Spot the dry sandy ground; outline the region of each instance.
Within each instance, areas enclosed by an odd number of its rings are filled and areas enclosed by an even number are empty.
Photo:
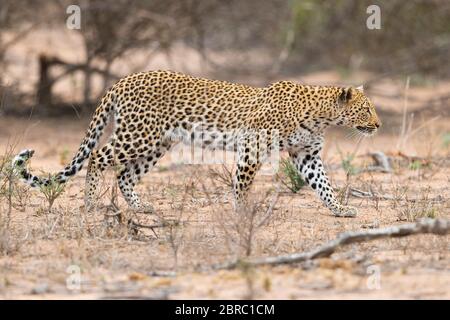
[[[170,221],[170,226],[152,230],[142,229],[135,235],[123,224],[115,224],[104,206],[93,213],[85,213],[83,209],[84,169],[68,185],[49,213],[45,198],[38,191],[24,190],[14,199],[8,237],[4,228],[0,240],[0,247],[9,253],[0,255],[0,298],[7,298],[180,298],[331,299],[404,298],[413,299],[450,298],[450,236],[419,235],[400,239],[386,239],[344,247],[329,258],[287,266],[211,271],[205,270],[210,266],[244,256],[249,247],[251,257],[269,256],[305,251],[331,239],[341,232],[394,225],[424,217],[450,217],[450,169],[449,146],[445,144],[444,134],[448,131],[448,117],[435,120],[424,119],[422,128],[403,141],[389,130],[358,144],[342,130],[330,130],[323,155],[333,182],[343,200],[359,208],[359,215],[354,219],[332,217],[307,186],[294,195],[273,175],[258,175],[252,190],[251,199],[264,203],[256,214],[254,226],[263,221],[254,231],[250,241],[246,231],[250,222],[231,212],[229,188],[210,173],[209,169],[222,170],[220,165],[178,165],[168,154],[144,179],[138,188],[143,197],[153,204],[161,216]],[[63,119],[20,119],[4,117],[0,121],[0,150],[3,155],[7,144],[19,139],[15,148],[32,147],[37,151],[30,165],[35,172],[55,172],[69,159],[78,146],[89,120],[74,117]],[[373,163],[367,153],[380,150],[393,157],[393,173],[365,172],[347,176],[342,166],[342,159],[355,152],[354,168],[363,168]],[[111,169],[99,187],[102,204],[110,203],[114,175]],[[387,195],[390,199],[360,198],[345,194],[348,187]],[[124,221],[129,218],[144,224],[153,223],[155,217],[125,212],[126,206],[119,195],[119,207],[124,210]],[[270,216],[265,213],[278,191],[279,198]],[[3,225],[6,218],[7,201],[2,197],[1,210]],[[396,124],[397,118],[387,119]],[[419,158],[405,158],[402,154]]]

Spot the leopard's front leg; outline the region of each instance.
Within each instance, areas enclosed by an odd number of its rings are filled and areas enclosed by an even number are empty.
[[[316,192],[327,208],[331,210],[336,217],[355,217],[357,214],[357,209],[353,207],[340,204],[337,200],[335,194],[327,176],[321,159],[318,154],[321,148],[321,144],[306,148],[305,150],[289,151],[291,157],[296,168],[303,178]]]

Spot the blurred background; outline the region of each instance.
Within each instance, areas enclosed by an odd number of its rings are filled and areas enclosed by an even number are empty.
[[[0,115],[62,116],[89,116],[106,89],[120,77],[133,72],[157,69],[170,69],[195,75],[262,86],[281,79],[287,79],[310,84],[345,85],[358,85],[363,84],[381,112],[392,118],[396,112],[402,112],[406,88],[408,92],[408,112],[429,115],[448,116],[450,100],[450,0],[378,1],[340,0],[336,1],[284,0],[247,1],[195,0],[176,1],[172,0],[64,1],[0,0]],[[379,28],[368,28],[372,12],[368,7],[374,4],[380,8]]]

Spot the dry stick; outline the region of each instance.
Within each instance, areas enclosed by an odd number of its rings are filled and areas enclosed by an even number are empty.
[[[296,263],[319,258],[327,257],[334,253],[339,247],[354,243],[358,243],[382,238],[395,237],[402,237],[417,234],[428,234],[445,235],[450,233],[450,219],[424,219],[418,222],[362,231],[353,231],[341,233],[338,237],[310,251],[285,255],[272,257],[258,258],[250,260],[239,260],[226,264],[213,266],[213,269],[232,269],[242,265],[252,266],[269,265],[275,265]]]
[[[134,221],[135,220],[130,219],[129,222],[129,226],[132,228],[144,228],[151,229],[155,234],[154,228],[160,228],[170,226],[170,224],[166,222],[159,223],[148,225],[141,224]],[[158,236],[155,233],[156,237]]]
[[[384,195],[376,193],[376,194],[371,191],[364,191],[354,188],[350,188],[350,194],[355,197],[362,198],[376,198],[386,200],[394,200],[395,198],[394,196],[390,195]]]
[[[390,164],[389,159],[383,152],[379,151],[370,154],[373,159],[375,160],[376,164],[376,166],[372,166],[368,168],[366,168],[370,171],[380,171],[388,173],[392,171]]]
[[[382,194],[374,193],[371,191],[365,191],[354,188],[350,188],[350,194],[355,197],[362,198],[376,198],[386,200],[395,200],[398,198],[394,196],[387,194]],[[428,199],[429,202],[441,202],[445,199],[440,195],[436,196],[436,197]],[[423,200],[423,199],[419,197],[416,197],[412,198],[407,198],[406,201],[409,202],[417,202]]]

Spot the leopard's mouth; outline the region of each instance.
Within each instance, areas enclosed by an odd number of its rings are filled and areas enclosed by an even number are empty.
[[[368,126],[356,126],[356,129],[365,135],[370,136],[374,134],[377,130],[377,128],[376,127]]]

